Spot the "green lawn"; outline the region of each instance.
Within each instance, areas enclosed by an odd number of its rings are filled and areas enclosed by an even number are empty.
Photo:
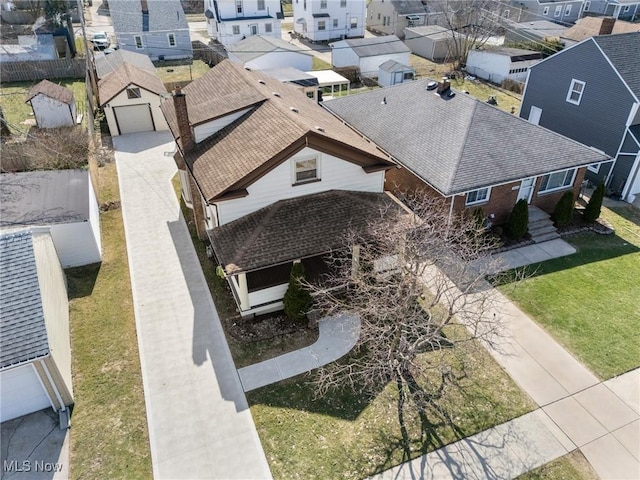
[[[147,424],[125,241],[121,210],[115,209],[100,214],[103,252],[103,263],[66,270],[69,290],[72,352],[72,367],[75,404],[73,409],[70,442],[70,477],[77,479],[134,478],[152,478],[152,473]],[[111,163],[98,169],[100,202],[118,201],[116,165]]]
[[[518,480],[597,480],[600,478],[579,450],[574,451],[542,466],[518,477]]]
[[[616,230],[615,235],[604,236],[589,232],[566,238],[578,250],[576,254],[531,266],[533,275],[515,288],[505,284],[499,288],[547,330],[600,378],[607,379],[640,366],[640,330],[637,323],[640,318],[640,214],[631,206],[608,209],[603,207],[602,216],[613,224]]]
[[[306,376],[249,392],[248,397],[253,415],[274,479],[357,479],[367,477],[404,461],[398,420],[395,388],[381,386],[381,391],[374,399],[344,391],[335,390],[320,398],[314,398],[314,390]],[[412,440],[412,457],[416,456],[533,410],[533,404],[481,347],[473,349],[469,343],[467,349],[457,356],[451,352],[445,353],[452,366],[454,374],[460,374],[460,388],[453,387],[447,391],[446,399],[436,402],[453,421],[450,425],[434,407],[426,412],[433,427],[422,431],[417,416],[413,415],[407,419],[407,428]],[[463,375],[461,366],[462,357],[468,366]]]
[[[312,70],[331,70],[333,66],[329,63],[315,56],[313,56],[312,63]]]
[[[31,106],[25,102],[26,96],[30,88],[40,81],[34,81],[32,82],[20,82],[4,83],[0,85],[0,104],[6,119],[10,125],[12,132],[17,133],[18,131],[27,132],[29,127],[21,123],[28,119],[35,120],[32,111]],[[69,88],[73,91],[76,104],[79,113],[84,111],[86,107],[86,92],[84,79],[58,79],[60,80],[50,80],[55,83]]]
[[[207,73],[210,69],[206,63],[200,60],[194,60],[192,65],[182,65],[167,67],[159,67],[155,69],[160,78],[165,84],[173,82],[186,82],[197,79]]]

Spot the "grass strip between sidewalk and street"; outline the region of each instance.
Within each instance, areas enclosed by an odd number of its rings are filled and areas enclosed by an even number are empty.
[[[67,270],[70,310],[73,384],[75,397],[70,434],[70,474],[73,479],[152,478],[151,458],[141,372],[122,213],[118,207],[100,214],[103,255],[102,263]],[[97,169],[100,203],[118,201],[117,175],[115,163],[109,163]]]

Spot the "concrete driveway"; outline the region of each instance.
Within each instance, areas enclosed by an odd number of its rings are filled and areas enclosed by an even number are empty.
[[[171,183],[176,170],[172,156],[164,154],[175,149],[170,133],[150,132],[114,137],[114,144],[119,180],[132,287],[150,441],[154,479],[171,478],[265,479],[271,476],[232,357]]]

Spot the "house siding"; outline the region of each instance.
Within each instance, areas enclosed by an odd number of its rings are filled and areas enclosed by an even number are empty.
[[[312,41],[329,41],[334,39],[363,37],[365,28],[366,4],[365,0],[348,0],[343,8],[339,0],[327,0],[327,8],[320,9],[320,0],[299,0],[293,2],[294,29],[296,33]],[[317,30],[318,20],[327,22],[325,30]],[[357,28],[351,28],[350,24],[351,18],[357,18]],[[319,14],[326,13],[330,17],[314,18],[312,14]],[[338,25],[334,28],[333,23],[334,18],[338,20]],[[304,19],[305,24],[296,21],[300,19]],[[306,33],[304,28],[306,23]]]
[[[506,7],[502,10],[510,10],[510,19],[519,23],[539,20],[544,19],[555,22],[573,24],[580,18],[582,11],[584,2],[582,0],[559,2],[545,2],[534,0],[511,0],[510,7]],[[562,7],[560,15],[556,17],[555,10],[558,5]],[[571,10],[569,15],[565,15],[567,5],[571,5]],[[544,15],[545,6],[549,8],[548,13]]]
[[[51,235],[57,250],[63,268],[73,267],[97,263],[101,261],[101,252],[94,236],[94,231],[89,221],[64,224],[54,224],[49,227]]]
[[[108,102],[104,107],[105,116],[112,136],[119,135],[118,127],[113,109],[119,106],[150,105],[154,125],[156,131],[160,131],[169,130],[166,120],[160,109],[161,101],[161,96],[140,87],[141,97],[134,99],[128,99],[126,89],[125,89]]]
[[[613,157],[617,154],[634,99],[631,94],[595,44],[590,40],[555,55],[531,68],[520,112],[521,117],[528,118],[531,106],[542,108],[540,125],[589,146],[593,146]],[[580,105],[574,105],[565,101],[573,78],[586,82]]]
[[[319,152],[310,148],[306,148],[279,165],[247,188],[249,195],[241,198],[216,202],[219,225],[223,225],[281,200],[331,190],[345,190],[371,192],[383,192],[384,171],[367,174],[360,166],[333,156]],[[320,181],[292,186],[293,174],[293,162],[297,159],[307,158],[317,156],[320,160]]]

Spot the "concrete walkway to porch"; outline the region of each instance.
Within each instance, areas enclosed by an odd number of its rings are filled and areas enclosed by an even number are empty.
[[[340,315],[319,320],[319,338],[313,345],[258,363],[237,370],[244,390],[246,392],[289,378],[305,373],[339,359],[351,350],[358,340],[360,332],[360,322],[358,318],[345,315]]]

